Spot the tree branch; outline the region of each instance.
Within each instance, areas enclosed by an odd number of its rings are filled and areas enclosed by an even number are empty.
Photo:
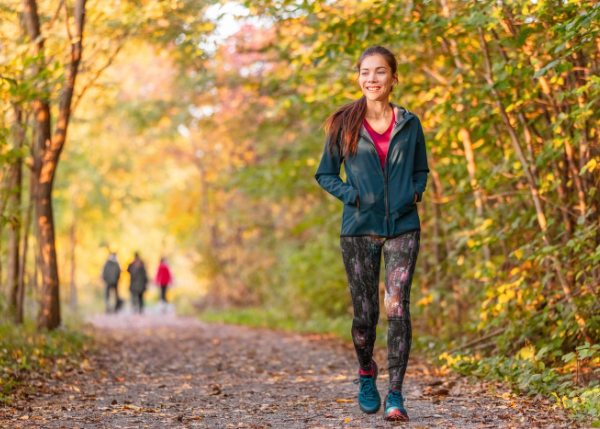
[[[91,88],[105,70],[111,65],[118,54],[125,44],[126,43],[120,43],[117,47],[113,53],[109,58],[104,66],[97,70],[92,78],[87,82],[78,95],[77,95],[73,104],[72,110],[74,111],[77,107],[79,103],[88,89]]]

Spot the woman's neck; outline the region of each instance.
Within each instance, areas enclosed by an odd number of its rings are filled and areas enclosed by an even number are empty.
[[[375,119],[374,120],[386,118],[392,114],[392,109],[389,102],[389,99],[384,101],[375,100],[373,101],[367,99],[367,106],[366,113],[365,117],[371,119]]]

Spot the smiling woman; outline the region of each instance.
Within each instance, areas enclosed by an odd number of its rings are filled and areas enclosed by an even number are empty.
[[[378,46],[365,50],[358,61],[359,83],[363,96],[358,100],[340,108],[326,120],[327,140],[316,178],[323,188],[344,203],[341,232],[341,248],[354,309],[352,335],[359,363],[359,406],[366,413],[377,413],[382,403],[375,384],[378,371],[377,365],[372,359],[379,313],[379,275],[382,252],[385,260],[385,306],[389,324],[388,337],[388,366],[390,377],[389,392],[384,404],[384,420],[408,421],[408,416],[403,404],[402,386],[412,341],[410,313],[410,292],[420,244],[420,222],[416,206],[426,187],[428,168],[423,131],[419,119],[407,109],[389,103],[391,90],[398,81],[396,57],[389,50]],[[339,175],[342,161],[345,165],[347,181],[343,182]]]

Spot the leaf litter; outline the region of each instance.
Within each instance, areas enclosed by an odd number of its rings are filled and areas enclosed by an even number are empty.
[[[79,369],[56,376],[38,374],[30,384],[30,395],[0,409],[0,426],[15,428],[177,428],[190,427],[213,428],[237,427],[256,428],[384,428],[398,425],[382,421],[381,412],[369,416],[359,411],[356,399],[356,387],[351,381],[357,376],[353,345],[324,336],[306,335],[237,326],[204,323],[194,319],[166,315],[162,318],[126,315],[98,315],[91,319],[96,346]],[[551,408],[547,400],[514,395],[502,383],[473,382],[450,373],[442,373],[415,356],[410,362],[405,384],[406,405],[411,421],[400,426],[416,428],[450,427],[457,428],[543,428],[552,429],[578,427],[562,411]],[[384,398],[387,379],[386,356],[382,350],[375,357],[381,368],[378,388]]]

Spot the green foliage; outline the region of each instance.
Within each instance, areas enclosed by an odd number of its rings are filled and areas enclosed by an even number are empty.
[[[83,353],[89,345],[90,339],[78,329],[61,329],[48,332],[39,332],[33,323],[29,322],[20,327],[7,323],[0,325],[0,374],[0,401],[9,402],[17,395],[30,391],[33,387],[23,382],[33,373],[58,374],[79,365],[83,358]]]
[[[573,352],[563,355],[558,359],[561,354],[560,349],[553,349],[549,346],[545,346],[536,353],[533,347],[529,346],[522,349],[514,356],[506,356],[498,355],[481,358],[476,358],[466,355],[443,353],[439,359],[444,361],[446,366],[464,375],[472,375],[483,378],[504,381],[513,385],[516,391],[532,396],[538,394],[554,397],[559,408],[563,408],[583,416],[598,416],[600,412],[600,388],[599,381],[594,379],[593,374],[599,371],[598,367],[600,363],[600,345],[591,346],[586,343]],[[591,375],[592,381],[579,383],[579,373],[588,375],[588,381]],[[564,366],[560,364],[561,359],[566,365],[575,360],[577,364]]]

